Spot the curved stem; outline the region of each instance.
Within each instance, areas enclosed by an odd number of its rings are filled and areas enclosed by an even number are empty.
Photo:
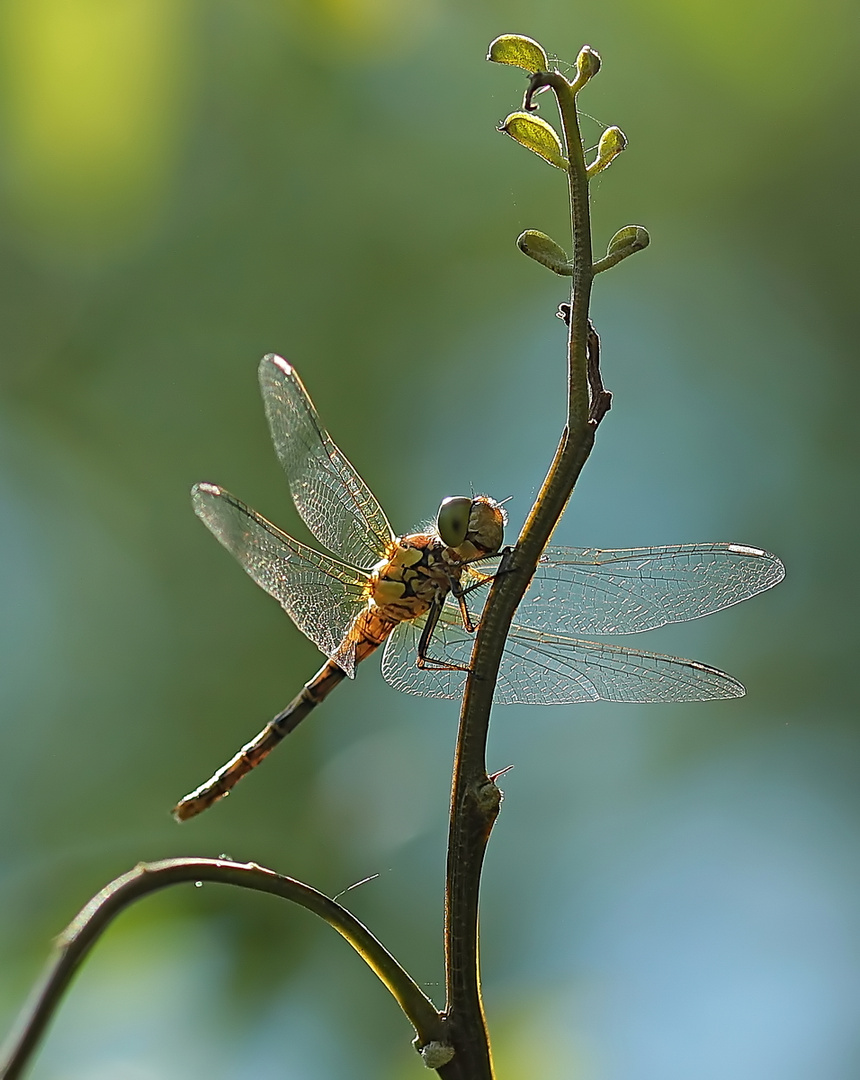
[[[0,1060],[0,1078],[14,1080],[22,1074],[59,1005],[63,995],[79,966],[111,921],[134,901],[168,886],[188,882],[204,881],[232,885],[277,895],[303,907],[322,918],[343,936],[387,987],[416,1030],[418,1045],[447,1040],[444,1018],[396,960],[359,920],[335,901],[307,885],[254,864],[241,864],[225,860],[181,858],[140,865],[113,881],[90,900],[57,940],[58,953],[32,994]]]
[[[500,806],[501,793],[486,770],[486,748],[492,700],[506,637],[515,611],[530,582],[540,555],[561,515],[593,445],[598,419],[591,416],[588,372],[589,306],[593,272],[587,173],[577,117],[574,87],[559,73],[547,72],[538,77],[556,94],[566,146],[572,234],[574,243],[570,323],[568,341],[568,415],[556,454],[505,569],[496,576],[478,629],[462,708],[453,778],[447,868],[445,942],[449,1036],[457,1054],[439,1074],[447,1080],[492,1080],[493,1070],[480,989],[478,927],[479,888],[485,850]]]

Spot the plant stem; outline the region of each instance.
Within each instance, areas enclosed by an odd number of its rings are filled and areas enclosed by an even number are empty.
[[[188,882],[209,882],[233,885],[278,895],[302,906],[325,920],[347,940],[386,986],[416,1029],[419,1044],[447,1040],[444,1021],[434,1006],[396,960],[354,916],[335,901],[307,885],[254,864],[240,864],[224,860],[182,858],[141,865],[110,883],[84,907],[57,941],[58,953],[28,1002],[0,1060],[0,1079],[15,1080],[21,1076],[56,1010],[71,979],[99,937],[116,916],[137,899],[168,886]]]
[[[558,73],[546,72],[539,78],[553,89],[558,102],[566,148],[573,246],[572,305],[568,341],[568,416],[554,459],[503,573],[496,575],[476,636],[462,708],[453,776],[447,865],[445,934],[447,1007],[450,1040],[456,1055],[438,1074],[448,1080],[493,1080],[493,1069],[480,988],[478,926],[480,880],[487,843],[501,804],[501,793],[487,773],[486,748],[492,699],[506,638],[515,611],[530,582],[542,552],[563,511],[593,444],[598,420],[589,417],[590,400],[587,370],[589,325],[588,314],[593,272],[587,175],[572,86]]]

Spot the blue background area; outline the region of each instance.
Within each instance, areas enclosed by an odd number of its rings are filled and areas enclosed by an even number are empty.
[[[789,570],[779,590],[708,620],[652,633],[634,643],[725,667],[749,689],[740,703],[498,709],[491,729],[490,766],[515,765],[487,859],[482,918],[484,989],[500,1080],[849,1080],[860,1070],[856,629],[856,210],[857,10],[847,3],[558,3],[361,0],[127,0],[9,0],[0,15],[0,381],[0,1022],[7,1028],[61,928],[104,883],[141,860],[188,854],[254,859],[333,894],[374,873],[347,901],[441,1005],[442,873],[455,707],[390,691],[372,661],[226,802],[180,829],[168,809],[260,728],[318,667],[320,657],[193,518],[187,492],[196,480],[220,482],[304,540],[269,440],[255,378],[260,355],[278,350],[297,366],[331,432],[403,532],[432,515],[442,496],[474,490],[508,497],[514,535],[544,474],[562,425],[564,327],[552,316],[567,286],[514,249],[521,229],[538,228],[566,242],[564,177],[493,130],[521,102],[522,73],[483,63],[488,42],[501,32],[527,32],[570,63],[587,40],[605,65],[581,99],[587,141],[618,123],[630,148],[593,186],[595,249],[631,221],[650,228],[652,248],[598,279],[594,307],[613,407],[554,541],[600,547],[729,539],[776,550]],[[31,1074],[37,1080],[417,1077],[409,1025],[338,937],[275,899],[209,886],[170,890],[123,915],[81,973]]]

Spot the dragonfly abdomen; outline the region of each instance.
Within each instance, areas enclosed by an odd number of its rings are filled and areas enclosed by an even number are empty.
[[[310,691],[310,686],[326,672],[329,684],[326,693],[345,677],[345,672],[329,660],[314,679],[276,716],[249,742],[207,781],[182,799],[173,809],[173,817],[181,822],[194,817],[228,794],[238,781],[264,760],[280,741],[295,728],[322,699]]]
[[[263,761],[268,755],[347,675],[347,671],[334,659],[329,659],[293,700],[229,761],[207,781],[180,801],[173,811],[174,818],[181,822],[197,815],[225,796],[248,773]],[[373,653],[389,636],[396,624],[367,609],[357,615],[341,648],[348,651],[353,665],[361,662]]]

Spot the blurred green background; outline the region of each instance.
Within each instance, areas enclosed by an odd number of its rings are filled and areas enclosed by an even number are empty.
[[[564,282],[518,254],[513,240],[526,227],[567,239],[564,178],[494,130],[521,99],[523,74],[484,63],[487,43],[501,32],[529,33],[569,63],[585,41],[602,53],[604,68],[581,99],[587,140],[618,123],[631,146],[592,190],[596,250],[630,221],[649,227],[652,247],[598,280],[594,307],[614,406],[555,541],[604,546],[725,539],[769,547],[787,562],[788,580],[774,592],[702,622],[650,634],[635,644],[696,657],[739,676],[749,690],[743,702],[667,707],[501,708],[494,717],[490,764],[515,766],[488,856],[482,919],[485,993],[500,1080],[839,1080],[860,1075],[860,941],[856,687],[856,450],[857,6],[844,0],[485,2],[439,0],[5,0],[0,32],[0,342],[0,1019],[6,1029],[47,956],[51,939],[95,891],[139,860],[194,853],[256,860],[334,894],[375,872],[347,901],[441,1003],[441,882],[456,707],[395,694],[370,663],[229,800],[181,828],[168,811],[294,695],[321,658],[193,517],[187,491],[194,480],[218,481],[303,539],[270,443],[255,379],[260,355],[276,350],[296,364],[333,436],[364,475],[401,532],[433,514],[442,495],[477,490],[508,497],[514,536],[554,450],[562,415]],[[349,949],[325,927],[272,898],[209,887],[172,890],[140,904],[113,927],[79,977],[32,1073],[34,1080],[402,1079],[420,1075],[407,1022]]]

